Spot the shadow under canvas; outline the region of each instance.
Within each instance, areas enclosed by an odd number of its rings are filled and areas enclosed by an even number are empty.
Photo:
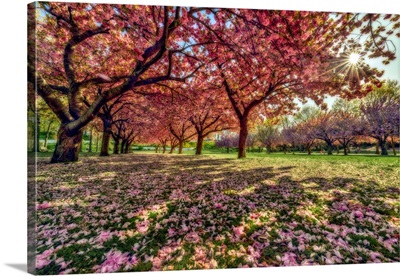
[[[27,264],[25,263],[13,263],[11,264],[5,264],[8,266],[23,272],[27,272]]]

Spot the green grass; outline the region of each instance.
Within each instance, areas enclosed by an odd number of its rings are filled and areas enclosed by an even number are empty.
[[[49,202],[52,207],[38,211],[38,255],[47,250],[55,250],[48,265],[38,270],[38,274],[56,274],[62,271],[56,261],[59,257],[71,262],[67,268],[82,273],[94,272],[96,266],[102,265],[108,252],[117,251],[137,257],[138,263],[131,267],[118,266],[118,271],[135,271],[183,269],[224,268],[247,266],[283,266],[281,259],[286,254],[295,254],[298,264],[305,260],[315,264],[325,264],[326,256],[334,256],[334,250],[339,250],[344,259],[336,259],[334,263],[399,262],[399,244],[392,241],[399,238],[400,214],[399,196],[400,192],[399,158],[369,155],[322,155],[249,153],[247,159],[236,159],[236,153],[227,154],[210,151],[201,156],[195,156],[192,151],[184,154],[157,154],[145,151],[138,151],[133,153],[100,157],[95,154],[81,154],[79,162],[64,164],[49,164],[48,155],[38,159],[37,203]],[[108,230],[113,234],[104,241],[98,241],[99,234]],[[59,233],[66,231],[66,238],[55,234],[49,244],[49,229]],[[138,228],[142,222],[147,222],[148,227],[140,232]],[[238,236],[233,232],[242,226],[242,233]],[[81,251],[84,257],[74,255],[73,251]],[[377,251],[380,255],[378,259],[371,258]],[[198,237],[190,238],[189,233],[195,233]],[[183,230],[184,225],[189,229]]]

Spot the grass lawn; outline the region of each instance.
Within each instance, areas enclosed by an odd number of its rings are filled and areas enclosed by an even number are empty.
[[[67,164],[49,164],[49,158],[38,158],[37,175],[37,274],[81,273],[127,271],[168,270],[243,267],[384,262],[399,262],[400,191],[399,170],[399,157],[364,156],[267,154],[251,153],[245,161],[236,159],[236,153],[228,154],[211,153],[203,156],[183,155],[155,154],[150,151],[107,157],[81,156],[80,162]]]

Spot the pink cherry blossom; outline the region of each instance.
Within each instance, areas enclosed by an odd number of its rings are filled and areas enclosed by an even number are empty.
[[[129,258],[128,253],[122,253],[119,251],[109,251],[106,255],[106,260],[102,263],[101,264],[94,267],[95,272],[98,273],[109,273],[114,272],[118,270],[128,262]]]
[[[284,266],[297,266],[298,264],[296,260],[296,254],[295,254],[291,252],[286,252],[281,258],[282,261]]]
[[[236,227],[232,227],[233,232],[236,237],[239,237],[244,234],[244,226],[238,226]]]
[[[147,232],[147,231],[149,227],[149,221],[145,220],[140,222],[139,222],[136,227],[137,231],[142,234],[146,232]]]
[[[50,208],[51,206],[51,204],[45,201],[46,202],[41,203],[43,204],[38,204],[36,208],[37,210],[41,210]]]
[[[102,242],[106,241],[112,237],[114,235],[109,231],[102,231],[99,236],[94,240],[99,243],[104,243]]]

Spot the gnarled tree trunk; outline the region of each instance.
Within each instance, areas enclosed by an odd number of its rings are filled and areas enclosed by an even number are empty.
[[[202,135],[198,135],[197,139],[196,152],[195,154],[197,155],[201,155],[202,153],[203,144],[204,138]]]
[[[50,163],[67,162],[73,162],[78,160],[79,152],[81,146],[83,133],[83,129],[79,130],[75,132],[67,132],[65,124],[62,124],[59,129],[57,137],[57,141],[53,155]]]

